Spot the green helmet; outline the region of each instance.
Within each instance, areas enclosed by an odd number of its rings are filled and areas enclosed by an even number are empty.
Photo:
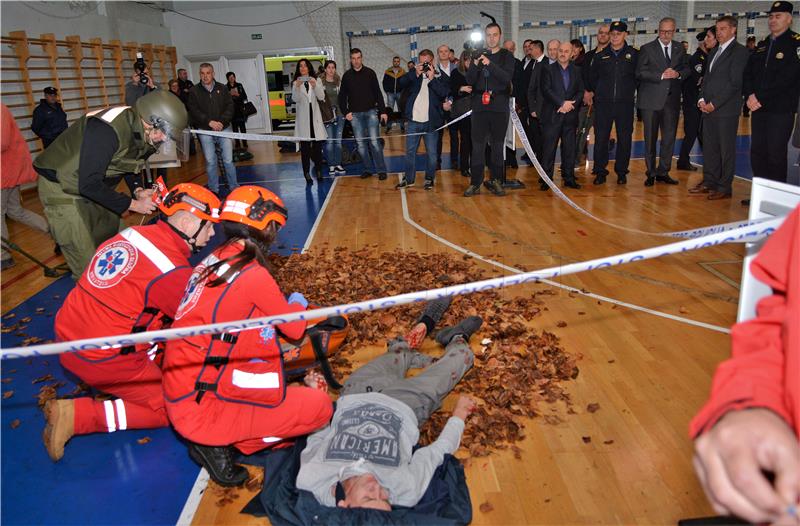
[[[155,90],[138,99],[135,104],[135,110],[142,119],[156,128],[162,131],[169,137],[177,142],[188,123],[188,114],[182,101],[172,93],[162,90]]]

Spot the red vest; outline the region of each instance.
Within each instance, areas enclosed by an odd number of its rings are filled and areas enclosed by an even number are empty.
[[[163,383],[166,400],[172,404],[194,397],[198,402],[204,396],[214,396],[221,401],[243,403],[266,407],[275,407],[283,401],[285,394],[283,362],[275,328],[269,327],[219,335],[204,335],[168,341],[163,368]],[[256,262],[251,262],[221,285],[211,288],[207,284],[228,271],[227,264],[201,282],[199,276],[207,267],[238,252],[242,247],[230,246],[216,251],[199,264],[192,275],[172,327],[176,328],[258,317],[281,312],[304,310],[300,306],[287,303],[268,271]]]
[[[153,285],[176,270],[189,267],[187,246],[163,221],[152,225],[127,228],[101,245],[75,287],[69,294],[56,316],[55,331],[58,339],[62,341],[96,337],[128,334],[145,330],[155,322],[160,312],[147,299]],[[92,361],[106,361],[135,350],[147,349],[151,346],[145,344],[135,347],[82,351],[76,354],[82,358]]]

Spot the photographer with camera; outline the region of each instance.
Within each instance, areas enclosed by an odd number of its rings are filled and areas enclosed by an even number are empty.
[[[409,73],[400,78],[399,85],[401,89],[409,87],[408,102],[405,107],[405,116],[408,120],[409,134],[406,138],[405,178],[395,187],[399,189],[414,186],[416,173],[415,161],[420,139],[424,137],[427,160],[424,189],[429,190],[433,189],[437,160],[437,145],[438,134],[436,130],[444,123],[443,103],[450,94],[449,80],[432,65],[434,58],[433,52],[427,48],[419,53],[420,63],[416,67],[414,73]]]
[[[125,86],[125,104],[128,106],[135,106],[137,100],[143,96],[159,88],[155,83],[149,72],[149,68],[145,62],[141,53],[137,53],[137,59],[134,63],[134,73],[129,81]]]
[[[494,195],[505,195],[502,185],[504,141],[508,125],[511,84],[515,66],[514,57],[509,51],[500,47],[502,31],[497,23],[492,22],[485,27],[485,48],[473,49],[473,66],[466,71],[466,81],[472,88],[472,133],[471,184],[464,193],[464,197],[470,197],[480,193],[480,187],[484,179],[485,147],[488,142],[491,148],[491,158],[489,162],[491,178],[487,186]]]

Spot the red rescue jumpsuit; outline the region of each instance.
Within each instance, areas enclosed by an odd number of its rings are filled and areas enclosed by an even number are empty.
[[[170,421],[179,433],[195,443],[210,446],[224,446],[233,445],[246,454],[256,452],[282,439],[307,434],[327,424],[332,416],[332,403],[326,392],[306,387],[285,387],[283,375],[283,364],[275,328],[290,340],[299,340],[305,332],[306,321],[296,321],[271,327],[215,336],[203,335],[167,341],[163,370],[165,394]],[[219,276],[215,273],[202,282],[198,279],[204,268],[240,252],[242,245],[235,244],[217,250],[195,269],[173,324],[176,328],[273,315],[303,310],[303,306],[288,303],[267,269],[252,261],[221,285],[213,287],[206,286]],[[225,275],[228,266],[217,269],[220,275]]]
[[[773,294],[758,301],[756,318],[734,325],[731,335],[732,357],[720,364],[714,376],[710,398],[690,424],[690,434],[693,439],[709,429],[728,411],[756,407],[770,409],[782,418],[794,431],[796,436],[800,438],[800,206],[786,218],[782,225],[767,241],[751,265],[753,275],[773,289]]]
[[[101,245],[76,286],[68,295],[55,320],[55,331],[58,340],[62,341],[139,332],[159,323],[159,314],[173,319],[192,270],[188,260],[190,253],[187,243],[162,220],[152,225],[128,228]],[[61,365],[91,386],[120,399],[101,402],[88,396],[75,399],[74,433],[79,434],[165,426],[169,424],[164,404],[160,369],[148,356],[147,345],[134,347],[64,353],[60,355]]]

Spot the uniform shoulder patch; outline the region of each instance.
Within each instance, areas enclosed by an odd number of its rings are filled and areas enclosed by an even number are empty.
[[[109,288],[119,283],[136,265],[138,258],[138,252],[134,246],[126,240],[119,240],[108,244],[97,252],[93,258],[88,268],[87,279],[95,288]]]

